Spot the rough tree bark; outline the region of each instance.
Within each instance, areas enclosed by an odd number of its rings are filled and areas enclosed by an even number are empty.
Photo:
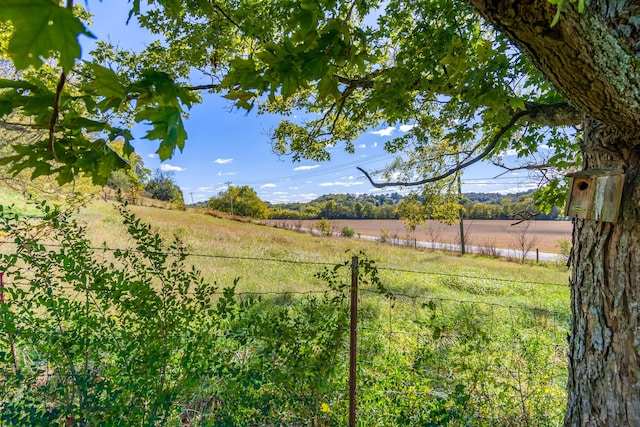
[[[626,175],[620,216],[615,224],[575,219],[573,239],[571,292],[572,320],[569,354],[568,405],[565,420],[565,426],[640,426],[640,215],[640,33],[640,4],[626,0],[605,2],[597,0],[589,3],[582,15],[568,1],[556,27],[550,27],[556,8],[546,0],[469,0],[479,12],[498,29],[506,33],[533,61],[573,106],[582,112],[584,136],[582,147],[585,169],[610,168],[623,169]]]
[[[616,146],[626,142],[606,125],[595,120],[585,120],[585,162],[587,168],[605,167],[618,163],[626,164],[626,179],[620,218],[616,224],[577,220],[574,225],[572,287],[571,301],[573,316],[570,344],[569,375],[569,398],[565,425],[574,426],[636,426],[640,425],[640,321],[638,307],[640,300],[640,180],[637,149],[629,162],[615,153],[601,150],[602,146]]]

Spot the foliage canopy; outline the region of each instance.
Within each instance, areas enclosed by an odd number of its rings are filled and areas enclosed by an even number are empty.
[[[292,3],[285,1],[198,2],[156,1],[143,8],[139,0],[133,2],[130,17],[159,38],[136,56],[104,42],[86,60],[80,60],[78,37],[89,36],[86,14],[78,6],[68,10],[51,0],[35,0],[26,4],[17,0],[3,0],[0,15],[9,42],[3,52],[23,74],[19,79],[1,80],[0,115],[17,110],[34,118],[35,126],[49,135],[4,160],[17,170],[30,169],[33,175],[56,174],[61,183],[82,172],[90,174],[96,182],[105,182],[113,169],[128,165],[107,143],[120,136],[125,138],[124,155],[131,153],[129,125],[138,121],[151,126],[144,138],[159,141],[157,153],[164,160],[183,147],[187,137],[182,120],[186,110],[199,100],[198,90],[207,89],[221,94],[237,107],[285,114],[300,113],[301,119],[285,118],[271,134],[274,151],[298,159],[329,160],[331,147],[340,145],[353,152],[354,142],[364,131],[381,126],[403,126],[405,134],[386,143],[386,150],[398,156],[378,177],[390,179],[392,170],[399,182],[428,181],[486,156],[501,164],[501,153],[514,149],[522,159],[543,152],[536,160],[547,172],[577,166],[580,162],[572,127],[579,122],[579,116],[508,39],[480,18],[469,4],[457,0],[406,2],[402,0],[342,3],[333,1]],[[46,15],[53,17],[45,23],[56,30],[56,36],[48,38],[26,20],[42,21]],[[194,87],[185,82],[196,71],[212,79],[209,85]],[[561,191],[548,191],[547,198],[555,204]]]
[[[258,196],[255,190],[247,186],[241,186],[239,187],[230,187],[228,190],[220,192],[217,197],[212,197],[208,202],[208,206],[213,209],[228,213],[252,218],[261,219],[267,217],[267,205]]]

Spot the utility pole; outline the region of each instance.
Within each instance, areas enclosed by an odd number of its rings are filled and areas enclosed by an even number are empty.
[[[191,198],[192,205],[194,203],[193,198],[193,192],[190,192]]]
[[[460,224],[459,222],[460,228],[460,233],[461,253],[463,256],[466,252],[465,247],[465,237],[463,220],[463,216],[464,212],[461,206],[459,210]],[[462,207],[463,198],[461,188],[461,172],[460,169],[457,173],[458,200]]]
[[[231,192],[231,183],[233,182],[227,181],[228,182],[224,183],[228,185],[228,190],[230,201],[230,212],[232,216],[233,214],[233,198]]]
[[[458,197],[458,201],[460,205],[459,214],[460,219],[459,223],[460,229],[460,239],[461,253],[463,256],[466,252],[465,247],[465,237],[463,219],[463,210],[462,205],[463,197],[461,187],[461,175],[462,173],[460,169],[456,172],[457,176],[457,183]],[[459,167],[460,163],[460,151],[458,148],[456,155],[457,166]]]

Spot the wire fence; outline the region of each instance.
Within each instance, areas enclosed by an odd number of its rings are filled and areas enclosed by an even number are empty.
[[[567,336],[569,324],[568,302],[560,302],[557,309],[526,303],[501,302],[499,293],[487,296],[464,292],[478,283],[480,287],[490,283],[514,289],[566,289],[568,284],[539,281],[516,281],[506,278],[441,271],[422,271],[392,267],[363,265],[357,256],[341,264],[300,260],[178,252],[161,254],[171,257],[187,257],[197,266],[205,260],[223,260],[249,264],[257,274],[267,263],[289,268],[293,265],[308,265],[324,269],[329,286],[315,290],[257,291],[236,289],[232,296],[238,301],[252,301],[251,315],[221,322],[228,328],[211,329],[208,339],[220,351],[209,355],[225,361],[199,370],[198,377],[203,383],[197,392],[166,397],[164,404],[171,417],[150,422],[171,425],[352,425],[561,425],[565,402]],[[114,293],[114,288],[87,280],[84,285],[65,283],[61,274],[55,284],[55,292],[67,293],[69,303],[85,304],[86,316],[103,316],[105,324],[116,325],[105,307],[98,314],[88,312],[99,307],[87,294]],[[68,425],[92,424],[91,420],[136,411],[148,419],[156,415],[149,402],[135,404],[83,405],[83,416],[63,418]],[[79,379],[77,373],[49,368],[45,360],[45,368],[36,371],[33,380],[45,384],[32,393],[40,399],[56,400],[43,394],[49,385],[58,392]],[[442,294],[418,289],[415,293],[394,289],[393,275],[400,273],[412,277],[433,276],[456,292]],[[38,289],[52,293],[50,277],[40,280],[35,273],[24,273],[20,278],[4,277],[2,305],[6,314],[12,301],[4,296],[13,290]],[[4,327],[2,345],[11,343],[14,361],[20,331]],[[10,355],[4,347],[0,383],[9,391]],[[7,411],[13,410],[11,393],[4,393],[2,422],[12,426]],[[139,288],[134,296],[141,298],[158,296],[155,288]],[[224,289],[207,292],[212,302],[230,296]],[[111,255],[131,249],[96,247],[89,249]],[[45,244],[47,250],[58,251],[65,245]],[[182,298],[200,295],[195,290],[184,291]],[[376,286],[378,275],[385,276],[385,285]],[[104,373],[93,372],[97,379]]]

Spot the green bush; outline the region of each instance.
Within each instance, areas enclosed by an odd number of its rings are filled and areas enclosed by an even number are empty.
[[[48,425],[178,425],[182,423],[217,426],[266,424],[293,425],[330,422],[326,409],[341,397],[334,392],[346,371],[344,359],[348,318],[345,295],[337,288],[322,297],[310,296],[264,300],[248,297],[239,300],[234,286],[218,292],[216,286],[206,283],[195,268],[187,267],[185,248],[177,237],[169,244],[126,209],[120,209],[123,222],[133,243],[132,248],[112,251],[93,248],[85,236],[85,229],[73,219],[73,213],[41,204],[43,219],[37,223],[0,209],[0,231],[14,239],[18,250],[0,256],[1,267],[12,280],[3,287],[8,303],[0,305],[0,375],[3,394],[0,398],[0,424],[4,426]]]
[[[322,219],[316,222],[315,225],[315,229],[322,235],[326,236],[330,236],[332,233],[332,223],[328,220],[326,218],[322,218]]]
[[[167,244],[144,223],[125,210],[121,210],[124,225],[133,241],[133,248],[108,253],[93,248],[85,236],[85,229],[73,219],[71,212],[41,204],[43,220],[37,223],[11,215],[1,215],[1,230],[15,240],[17,251],[0,256],[0,261],[11,280],[3,289],[9,300],[0,309],[0,349],[13,348],[13,352],[0,352],[0,376],[3,380],[3,392],[0,401],[0,425],[161,425],[179,417],[182,410],[180,403],[199,393],[208,373],[215,370],[218,362],[211,354],[219,345],[218,336],[228,319],[241,311],[234,298],[234,288],[229,288],[212,304],[217,288],[205,282],[198,271],[185,265],[186,251],[178,238]]]
[[[350,227],[346,225],[341,229],[341,235],[344,237],[350,238],[354,236],[355,235],[355,231]]]

